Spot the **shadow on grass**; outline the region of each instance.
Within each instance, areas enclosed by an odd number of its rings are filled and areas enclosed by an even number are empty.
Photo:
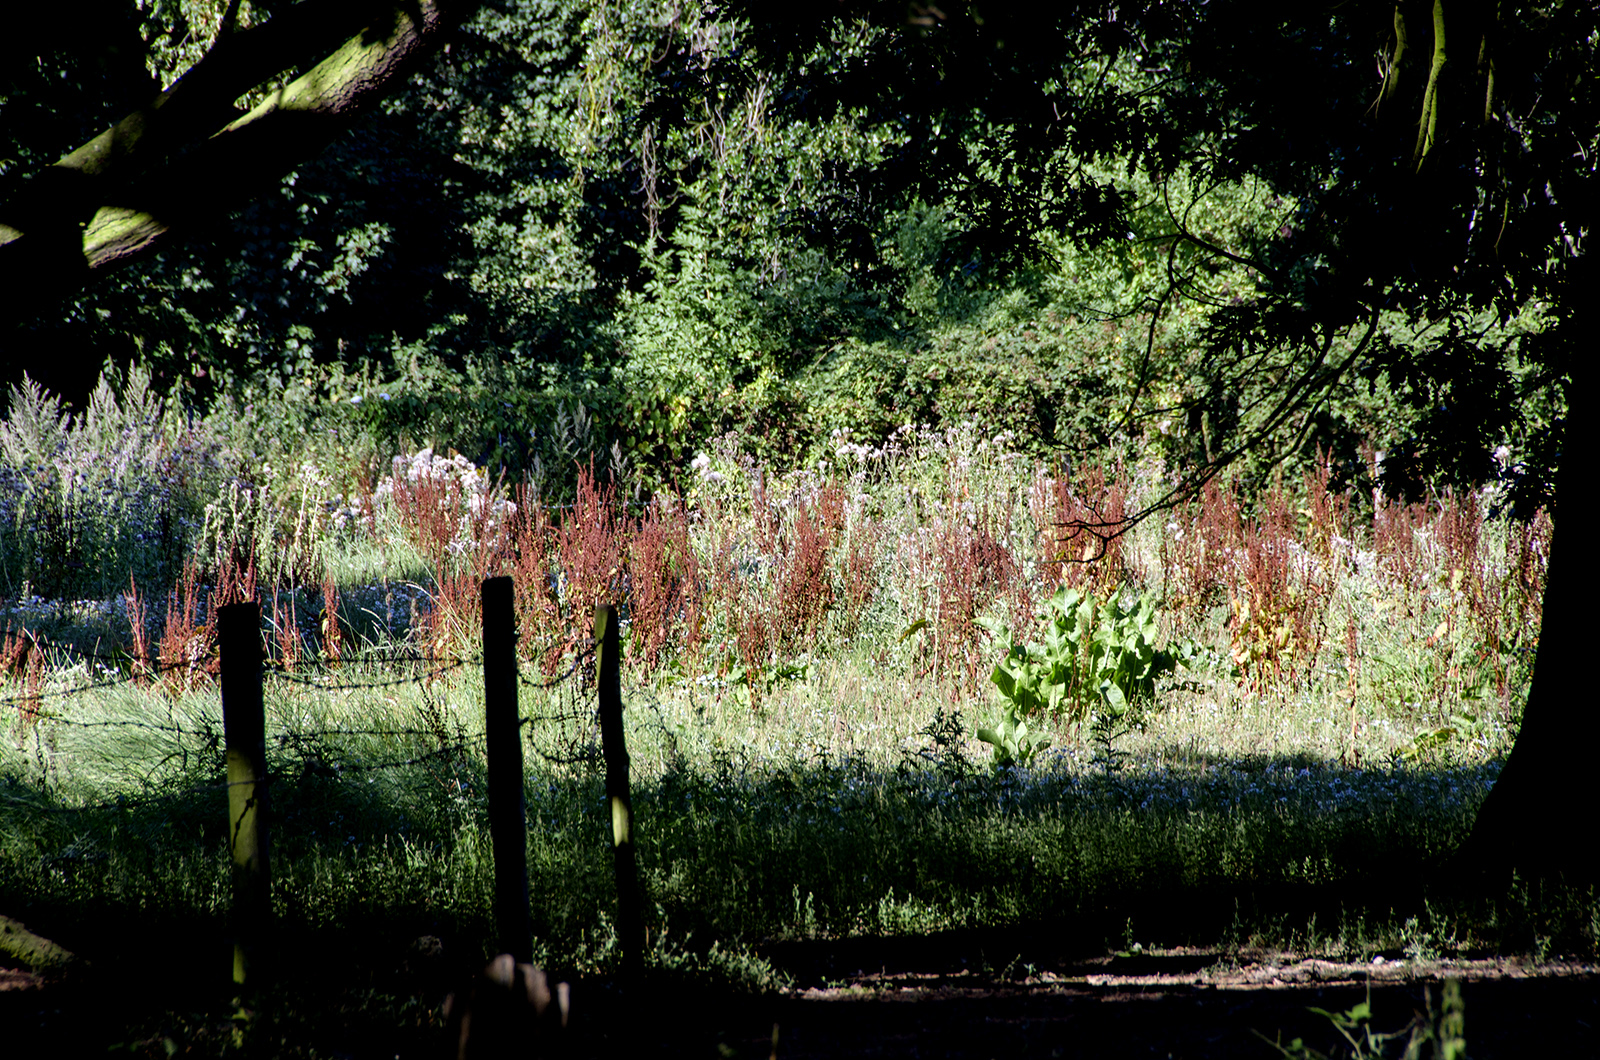
[[[1192,1055],[1250,1055],[1247,1046],[1213,1050],[1190,1024],[1232,1034],[1228,1006],[1260,1006],[1248,990],[1210,1015],[1232,986],[1108,987],[1072,981],[1089,976],[1186,976],[1272,948],[1364,961],[1377,952],[1420,959],[1489,953],[1594,953],[1595,894],[1527,885],[1487,895],[1433,875],[1467,829],[1494,767],[1353,770],[1293,757],[1136,763],[1111,774],[1062,758],[1014,773],[872,768],[859,761],[759,762],[728,758],[636,781],[635,807],[659,970],[645,997],[626,1001],[659,1052],[706,1056],[717,1040],[749,1053],[773,1022],[796,1028],[781,1055],[869,1055],[868,1041],[893,1054],[949,1042],[951,1056],[1050,1051],[1079,1039],[1046,1034],[1057,1023],[1086,1025],[1084,1042],[1149,1041],[1170,1019]],[[479,762],[345,775],[336,748],[299,746],[271,767],[282,780],[275,796],[278,982],[244,1030],[232,1019],[222,792],[202,791],[114,808],[74,811],[49,793],[0,776],[0,909],[84,957],[90,967],[40,991],[0,991],[0,1025],[73,1046],[55,1056],[132,1044],[136,1054],[165,1055],[166,1040],[206,1056],[232,1050],[236,1034],[260,1055],[426,1055],[437,1041],[443,995],[489,955],[489,858]],[[582,771],[528,777],[530,908],[547,965],[575,984],[581,1054],[604,1054],[614,1043],[620,999],[611,980],[609,851],[598,777]],[[1285,988],[1296,999],[1265,1011],[1302,1013],[1314,989]],[[744,972],[716,962],[716,949],[743,954]],[[979,1049],[985,1024],[1010,1045]],[[1184,1023],[1191,1002],[1207,1013]]]
[[[1375,1031],[1401,1031],[1428,1004],[1426,983],[1365,984],[1324,984],[1278,987],[1189,985],[1141,986],[1071,982],[916,986],[890,982],[868,990],[776,999],[727,1010],[721,1027],[691,1039],[688,1026],[677,1040],[652,1036],[648,1051],[659,1056],[707,1056],[722,1044],[730,1056],[767,1057],[775,1024],[782,1057],[940,1056],[953,1058],[1171,1056],[1191,1058],[1271,1057],[1279,1055],[1255,1033],[1289,1042],[1296,1037],[1333,1056],[1344,1043],[1328,1019],[1308,1011],[1311,1007],[1341,1012],[1370,999]],[[1599,980],[1592,972],[1554,978],[1474,980],[1464,985],[1468,1043],[1473,1058],[1596,1055]],[[1192,966],[1194,960],[1180,957],[1172,962],[1178,969]],[[1438,1006],[1439,986],[1434,983],[1431,1001]]]

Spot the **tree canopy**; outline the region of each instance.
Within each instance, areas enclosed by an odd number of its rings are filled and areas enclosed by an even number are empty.
[[[895,108],[908,131],[896,153],[862,168],[849,182],[880,202],[905,194],[958,205],[964,243],[999,258],[1041,252],[1041,239],[1060,233],[1091,243],[1134,238],[1138,199],[1091,168],[1100,161],[1149,174],[1167,212],[1168,284],[1158,303],[1206,295],[1192,286],[1196,270],[1243,265],[1254,286],[1207,316],[1204,341],[1215,391],[1249,392],[1251,380],[1271,375],[1282,400],[1263,409],[1263,425],[1310,414],[1343,377],[1387,378],[1419,414],[1415,436],[1385,466],[1397,485],[1440,474],[1460,482],[1492,479],[1491,451],[1509,434],[1525,428],[1528,403],[1564,401],[1577,339],[1567,322],[1594,195],[1597,114],[1593,87],[1594,5],[1514,6],[1418,0],[1389,7],[1310,8],[1265,15],[1251,4],[1076,6],[1050,18],[971,4],[905,18],[899,5],[861,5],[861,16],[884,27],[866,54],[838,69],[817,70],[790,96],[796,114],[845,107],[864,99]],[[1280,221],[1219,235],[1194,222],[1193,209],[1212,190],[1249,178],[1264,181],[1282,207]],[[803,64],[829,19],[766,22],[756,45],[773,68]],[[1517,496],[1525,505],[1547,499],[1556,443],[1548,418],[1523,437]],[[1547,322],[1529,342],[1503,324],[1532,318]],[[1237,444],[1241,453],[1264,440],[1248,432]]]
[[[45,22],[18,40],[35,61],[11,65],[3,115],[14,136],[0,193],[11,374],[25,364],[81,395],[102,360],[140,357],[206,391],[221,376],[328,382],[327,371],[385,376],[430,362],[535,365],[551,400],[518,416],[544,420],[560,401],[583,401],[646,462],[681,459],[670,435],[785,424],[797,408],[826,429],[881,433],[906,420],[966,412],[1056,444],[1098,449],[1173,422],[1159,441],[1188,459],[1235,455],[1269,466],[1268,448],[1343,447],[1396,421],[1384,468],[1395,483],[1492,478],[1491,452],[1507,444],[1524,507],[1548,496],[1562,392],[1561,291],[1582,237],[1593,130],[1587,5],[1504,10],[1433,5],[1260,16],[1241,5],[1074,5],[1045,17],[976,5],[910,11],[900,4],[685,7],[668,16],[643,8],[554,5],[230,4],[191,1],[105,7],[84,26]],[[993,314],[1002,289],[1119,365],[1106,379],[1046,342],[1023,342],[1017,373],[952,363],[936,323]],[[389,65],[359,80],[336,57],[351,49]],[[655,351],[688,343],[707,352],[685,366]],[[82,288],[85,278],[121,261],[138,265]]]

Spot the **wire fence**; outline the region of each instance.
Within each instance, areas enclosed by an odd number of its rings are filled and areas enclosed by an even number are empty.
[[[33,687],[0,697],[0,709],[11,708],[18,751],[24,755],[32,743],[38,761],[55,760],[37,771],[37,783],[0,786],[0,806],[52,814],[99,812],[172,804],[228,790],[227,781],[184,785],[157,792],[120,793],[110,798],[63,806],[48,779],[62,768],[56,730],[146,733],[175,744],[152,772],[158,772],[172,757],[198,756],[220,770],[224,738],[220,690],[211,671],[179,696],[163,693],[163,680],[173,675],[193,677],[198,663],[216,660],[215,648],[206,656],[149,664],[124,653],[109,654],[58,643],[48,649],[103,668],[104,676],[55,689],[36,676]],[[276,724],[266,734],[273,773],[281,784],[296,776],[341,777],[482,758],[486,735],[466,728],[461,712],[441,710],[442,683],[483,665],[483,655],[454,656],[392,649],[294,661],[263,658],[261,673],[264,686],[291,689],[295,697],[396,693],[407,688],[417,689],[412,709],[426,720],[413,725],[289,725],[274,711]],[[572,653],[558,673],[548,674],[518,662],[517,686],[536,695],[519,705],[518,725],[530,750],[550,766],[592,765],[600,761],[599,726],[593,675],[594,649],[590,646]],[[167,718],[71,717],[71,701],[117,693],[121,688],[138,694],[133,707],[165,709]],[[434,746],[375,759],[368,756],[373,742],[396,744],[425,741]],[[119,752],[114,740],[98,750],[113,764]],[[366,741],[363,748],[341,746],[349,741]]]
[[[233,864],[234,983],[252,982],[258,956],[272,948],[271,857],[272,806],[304,785],[315,801],[313,782],[437,765],[459,794],[481,794],[493,851],[495,918],[502,948],[527,961],[531,956],[526,860],[525,749],[550,763],[571,766],[603,762],[616,865],[619,935],[627,969],[637,965],[644,947],[620,688],[617,614],[609,604],[596,607],[592,641],[568,652],[560,672],[529,673],[517,654],[512,580],[504,576],[482,582],[483,653],[471,658],[404,651],[302,660],[269,659],[258,601],[221,605],[206,651],[152,665],[141,659],[72,649],[73,656],[101,667],[104,677],[64,688],[46,688],[37,641],[22,647],[24,692],[3,700],[15,710],[16,755],[0,748],[0,811],[54,815],[155,810],[171,819],[215,811],[201,801],[226,792],[229,857]],[[449,704],[462,685],[447,678],[476,664],[482,665],[482,710],[476,717]],[[351,714],[370,709],[379,697],[414,724],[352,724]],[[75,716],[71,705],[93,695],[97,700]],[[142,693],[128,698],[113,694],[131,684]],[[522,710],[520,691],[531,692],[532,710]],[[306,700],[321,699],[330,709],[314,711]],[[413,691],[409,703],[399,703],[403,686]],[[275,689],[270,727],[267,688]],[[163,679],[181,669],[180,684]],[[131,708],[146,716],[114,716]],[[63,767],[79,774],[64,782]]]

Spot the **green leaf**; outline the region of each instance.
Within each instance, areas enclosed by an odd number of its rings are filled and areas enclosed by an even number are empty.
[[[903,642],[918,632],[926,628],[929,624],[927,619],[923,618],[913,622],[904,630],[899,635],[898,642]],[[1009,640],[1009,636],[1005,639]]]

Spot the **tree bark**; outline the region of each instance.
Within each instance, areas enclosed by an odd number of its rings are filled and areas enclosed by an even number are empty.
[[[219,40],[201,61],[154,101],[38,174],[0,211],[0,300],[61,297],[89,282],[98,272],[142,258],[194,225],[211,220],[265,190],[400,85],[425,56],[442,44],[446,34],[479,6],[478,0],[402,0],[393,3],[297,4],[261,26]],[[241,117],[231,102],[279,70],[299,66],[308,52],[325,58]]]
[[[1598,271],[1584,255],[1568,265],[1563,301],[1572,315],[1560,321],[1571,373],[1564,433],[1555,486],[1554,523],[1537,654],[1528,699],[1513,749],[1454,862],[1456,870],[1503,879],[1513,870],[1533,880],[1563,878],[1575,883],[1600,882],[1600,861],[1592,831],[1600,802],[1594,771],[1600,739],[1600,712],[1595,674],[1588,670],[1589,605],[1597,598],[1597,550],[1586,541],[1582,498],[1600,460],[1596,431],[1585,428],[1583,416],[1596,409],[1593,353],[1583,342],[1593,324],[1592,281]]]

